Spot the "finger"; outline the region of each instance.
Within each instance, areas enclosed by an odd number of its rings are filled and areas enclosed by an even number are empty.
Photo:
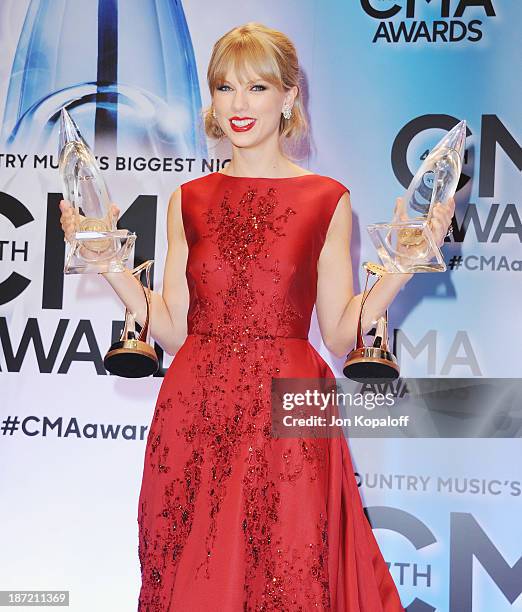
[[[69,206],[65,203],[64,207],[60,207],[61,213],[61,218],[66,219],[74,219],[76,211],[73,207]]]
[[[441,231],[444,226],[441,220],[437,217],[433,216],[431,219],[431,225],[432,231]]]
[[[66,210],[61,216],[60,218],[60,222],[64,227],[69,226],[75,227],[77,219],[76,218],[74,214],[71,210]]]
[[[62,225],[62,227],[65,237],[67,240],[71,240],[71,239],[75,232],[75,230],[74,226],[68,223]]]
[[[450,220],[452,218],[455,210],[455,202],[453,198],[450,198],[445,205],[439,202],[434,206],[433,210],[436,211],[440,211],[449,216]]]
[[[436,205],[433,209],[432,214],[432,218],[434,218],[441,222],[441,223],[447,227],[450,223],[452,219],[453,215],[452,211],[448,207],[444,205]]]
[[[439,247],[444,241],[444,237],[446,232],[446,229],[438,219],[432,219],[431,228],[432,233],[434,237],[436,243]]]
[[[453,212],[451,209],[445,208],[439,212],[438,218],[441,222],[443,226],[447,228],[451,223],[453,218]]]
[[[75,233],[75,231],[74,227],[73,227],[67,226],[69,227],[64,228],[64,233],[66,237],[66,238],[70,240]]]
[[[439,223],[443,223],[445,216],[444,212],[439,209],[433,209],[431,216],[431,221]]]

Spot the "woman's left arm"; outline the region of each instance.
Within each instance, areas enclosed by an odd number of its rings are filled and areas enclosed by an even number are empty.
[[[350,197],[346,191],[340,198],[330,222],[325,241],[318,260],[318,274],[316,308],[319,327],[325,346],[338,357],[343,357],[354,347],[361,302],[363,294],[353,295],[353,274],[350,253],[352,226],[352,217]],[[363,333],[367,333],[375,324],[378,318],[384,313],[400,290],[413,277],[412,273],[387,273],[380,278],[366,301],[362,321]],[[430,224],[438,247],[443,244],[447,229],[453,216],[455,204],[453,198],[445,205],[435,204]],[[398,198],[397,205],[401,202]]]

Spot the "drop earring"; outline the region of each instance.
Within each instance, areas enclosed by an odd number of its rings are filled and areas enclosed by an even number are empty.
[[[283,116],[286,120],[290,119],[292,115],[292,111],[291,107],[287,106],[284,106],[282,112]]]
[[[215,109],[212,109],[212,116],[215,120],[216,118],[216,114]]]

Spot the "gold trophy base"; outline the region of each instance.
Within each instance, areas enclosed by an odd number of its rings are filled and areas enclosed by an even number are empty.
[[[112,374],[122,377],[129,378],[147,377],[157,372],[159,365],[157,356],[152,346],[143,341],[135,339],[128,339],[130,340],[118,341],[111,346],[104,359],[104,366],[106,370]]]
[[[346,377],[359,382],[366,382],[369,380],[373,382],[383,382],[399,378],[399,367],[395,357],[390,351],[376,347],[361,347],[355,349],[350,352],[343,367],[343,372]]]

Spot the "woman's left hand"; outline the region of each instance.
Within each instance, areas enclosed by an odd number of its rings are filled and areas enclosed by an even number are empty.
[[[440,247],[444,244],[444,240],[451,225],[451,224],[455,209],[455,202],[453,197],[448,200],[446,204],[436,203],[433,207],[430,218],[429,225],[432,231],[437,246]]]

